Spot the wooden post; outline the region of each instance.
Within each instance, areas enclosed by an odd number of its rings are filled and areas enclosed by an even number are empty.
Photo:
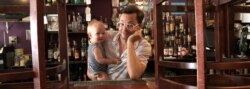
[[[45,35],[43,18],[44,14],[44,0],[30,0],[30,20],[31,38],[32,54],[33,70],[35,75],[34,82],[34,89],[45,89],[46,87],[46,79],[45,62]]]
[[[58,3],[57,10],[59,18],[59,44],[60,57],[60,61],[63,62],[65,61],[67,66],[66,68],[67,69],[63,71],[62,75],[62,79],[63,83],[66,83],[66,87],[68,87],[65,89],[69,89],[68,82],[69,81],[68,76],[68,69],[69,63],[68,56],[67,51],[68,53],[67,45],[68,37],[68,33],[66,28],[67,24],[66,24],[67,22],[66,17],[67,19],[66,12],[66,7],[65,0],[57,0],[59,1]]]
[[[194,4],[195,6],[195,20],[196,36],[196,42],[197,50],[196,48],[197,60],[196,58],[197,62],[197,89],[205,89],[205,61],[206,61],[205,56],[204,34],[204,15],[203,0],[195,0]]]
[[[155,71],[156,83],[157,88],[155,89],[159,89],[159,79],[161,74],[159,74],[159,69],[160,71],[159,65],[159,61],[163,59],[163,41],[161,41],[163,38],[163,34],[158,34],[161,33],[162,33],[162,20],[161,16],[162,18],[161,14],[162,16],[161,9],[161,1],[159,0],[154,0],[153,16],[153,20],[154,24],[157,24],[155,25],[154,26],[153,34],[154,36],[154,48],[156,51],[154,53]]]

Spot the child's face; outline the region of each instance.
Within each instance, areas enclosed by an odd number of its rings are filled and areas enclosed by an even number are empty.
[[[106,39],[105,34],[105,27],[103,26],[97,25],[99,26],[92,27],[91,32],[89,36],[90,37],[90,41],[93,43],[100,43],[104,41]]]

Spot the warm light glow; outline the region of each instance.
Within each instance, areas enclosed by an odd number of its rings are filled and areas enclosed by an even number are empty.
[[[26,3],[30,0],[20,0],[21,3]]]

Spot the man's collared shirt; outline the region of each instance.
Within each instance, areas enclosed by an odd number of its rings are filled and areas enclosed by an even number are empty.
[[[129,79],[129,77],[127,67],[127,50],[126,50],[120,54],[119,51],[119,45],[118,41],[120,36],[119,32],[115,31],[108,31],[107,34],[107,40],[104,45],[105,50],[107,58],[111,57],[121,59],[121,63],[119,64],[110,64],[108,67],[108,73],[111,80],[116,80]],[[149,57],[150,57],[152,53],[151,52],[151,46],[149,42],[147,40],[143,39],[144,40],[137,41],[134,43],[136,54],[140,59],[140,61],[146,65],[147,65]]]

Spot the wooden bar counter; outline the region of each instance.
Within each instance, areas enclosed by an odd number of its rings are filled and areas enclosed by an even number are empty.
[[[77,82],[71,82],[70,85],[70,89],[156,89],[156,87],[154,79],[143,79],[141,80],[124,80],[108,81],[93,81]]]

